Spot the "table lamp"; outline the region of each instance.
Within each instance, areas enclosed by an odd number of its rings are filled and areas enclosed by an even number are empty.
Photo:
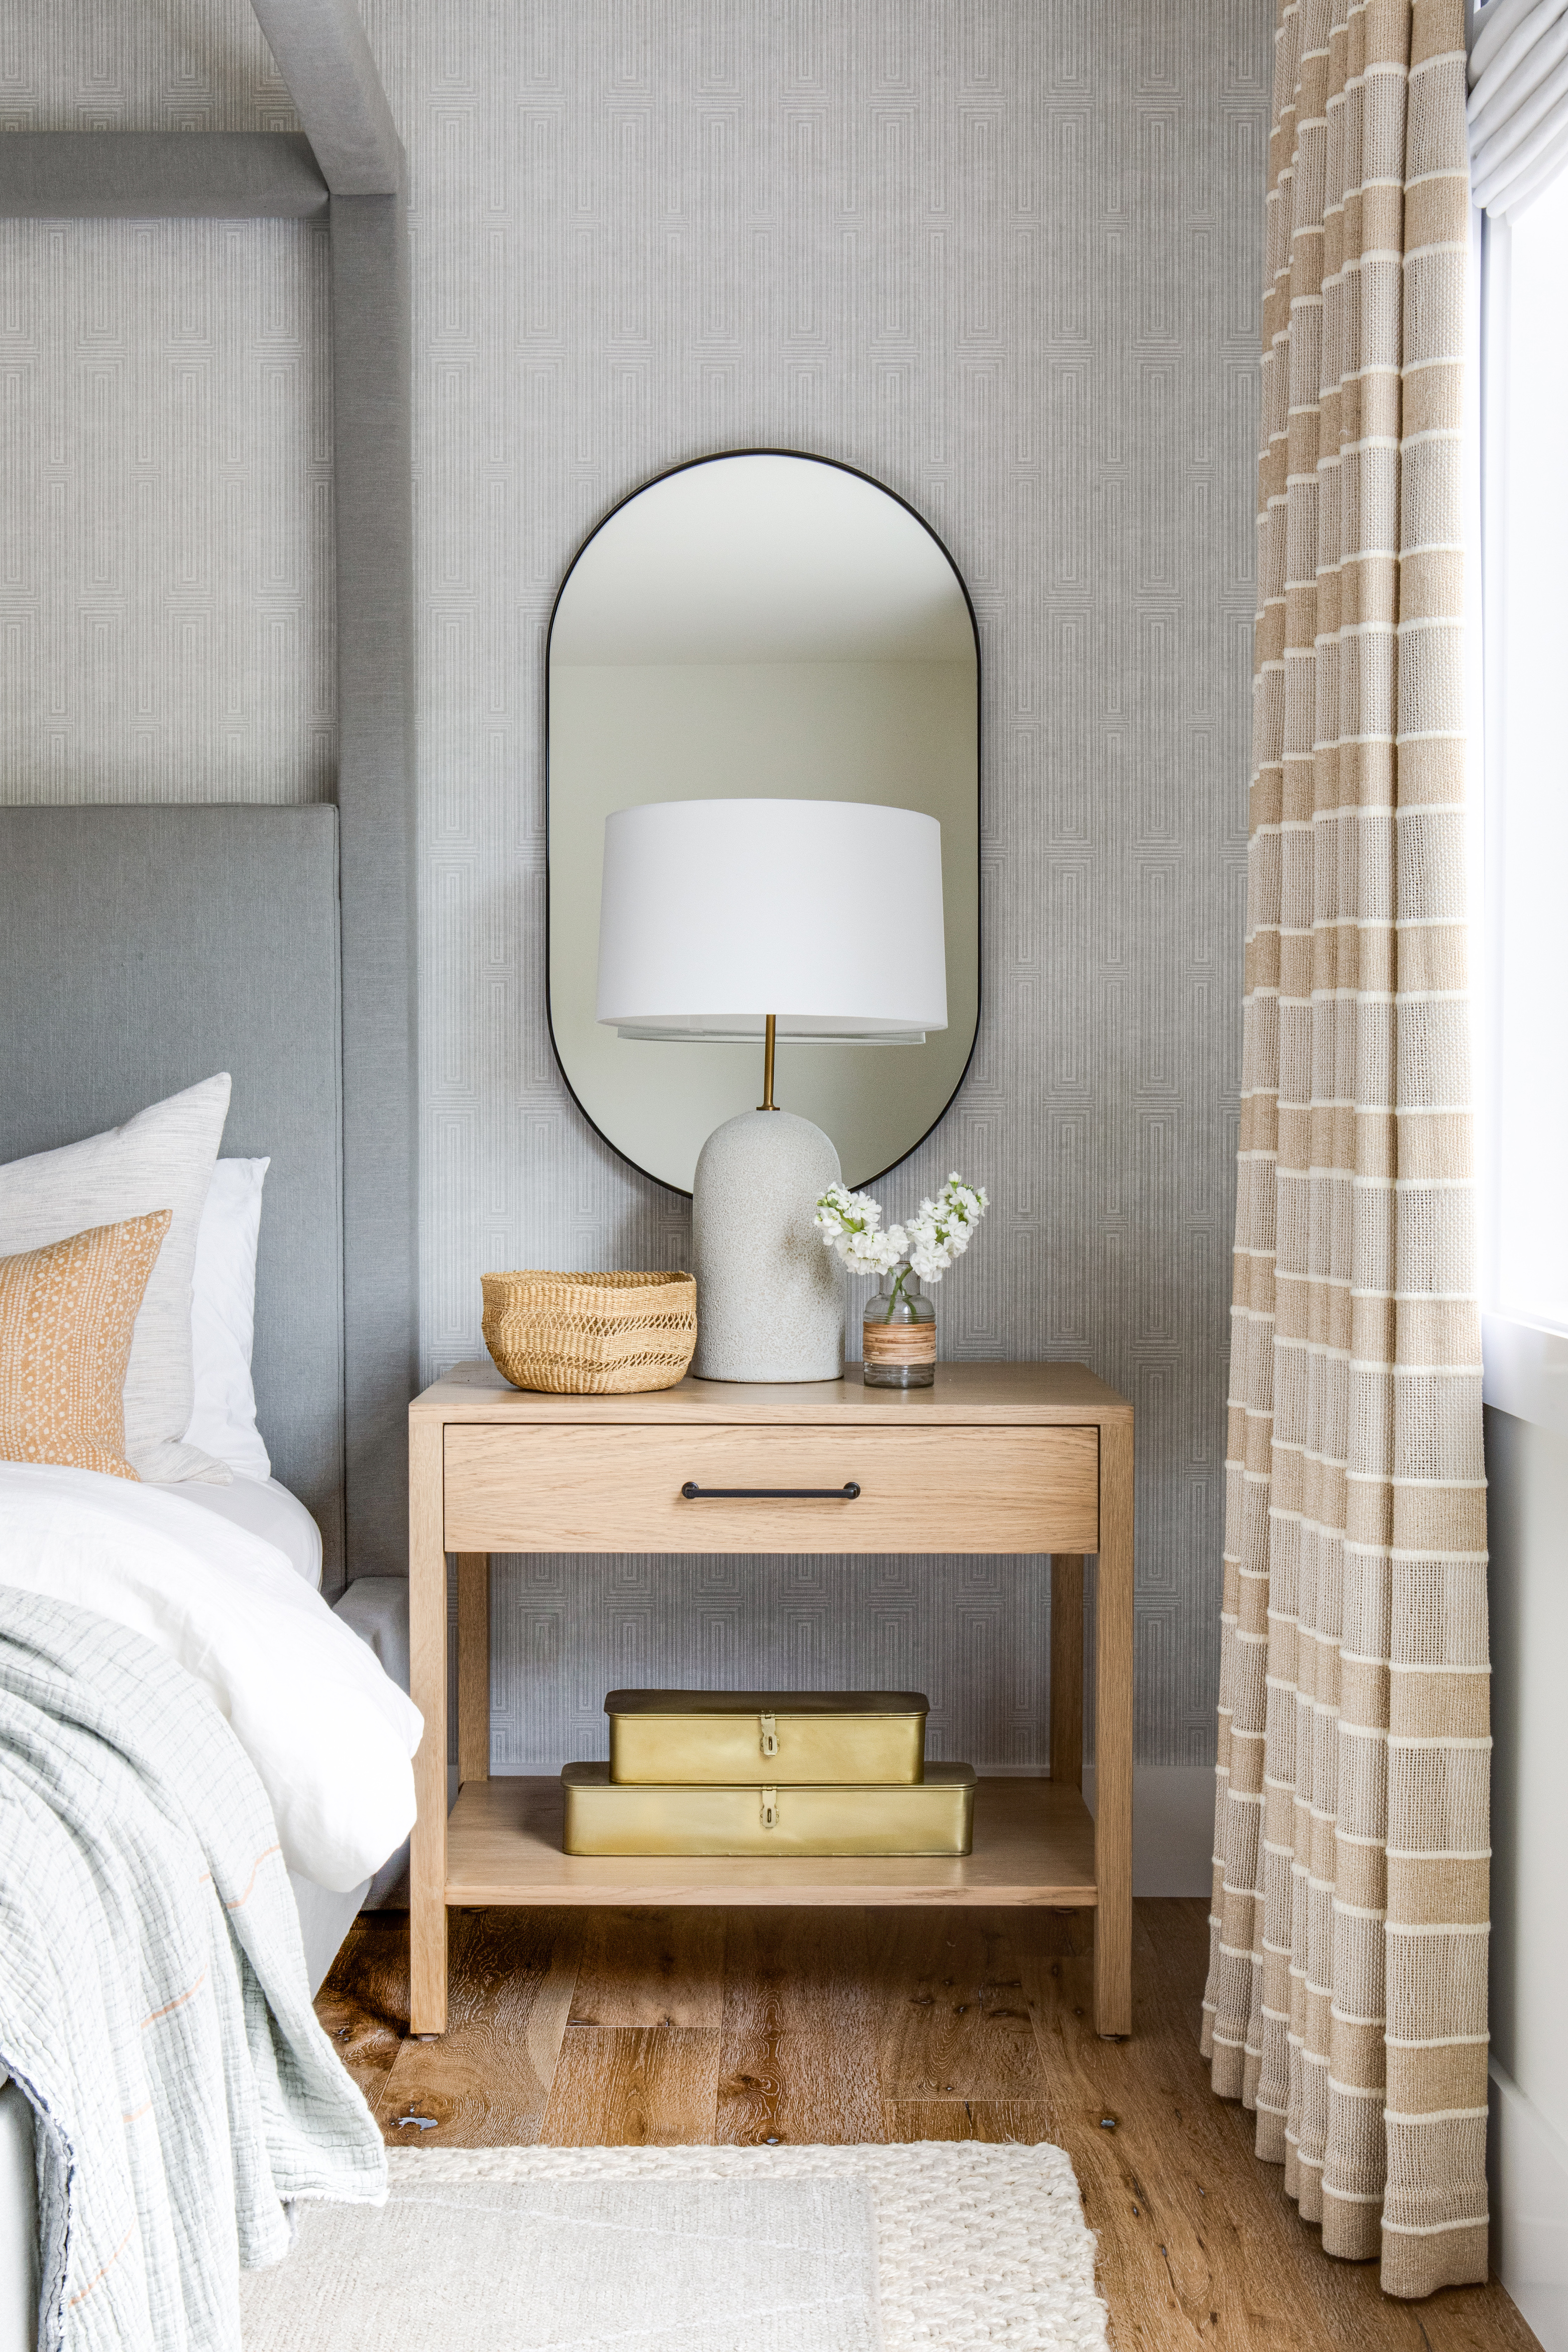
[[[698,1327],[693,1374],[709,1380],[799,1382],[842,1376],[843,1266],[822,1244],[812,1222],[819,1194],[841,1175],[834,1143],[817,1126],[774,1103],[775,1043],[873,1041],[915,1044],[947,1024],[939,823],[925,814],[873,804],[769,799],[720,799],[658,803],[621,810],[605,820],[596,1019],[627,1038],[701,1042],[755,1040],[762,1049],[762,1103],[718,1126],[699,1154],[694,1182],[694,1244]]]

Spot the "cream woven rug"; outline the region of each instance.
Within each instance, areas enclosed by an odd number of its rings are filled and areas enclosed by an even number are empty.
[[[1069,2157],[1054,2146],[924,2143],[835,2147],[519,2148],[392,2151],[390,2200],[384,2208],[302,2207],[296,2247],[285,2263],[241,2280],[245,2352],[959,2352],[974,2347],[1082,2352],[1106,2346],[1105,2310],[1094,2289],[1093,2251]]]

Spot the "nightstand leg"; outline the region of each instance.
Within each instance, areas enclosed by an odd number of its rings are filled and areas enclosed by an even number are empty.
[[[488,1554],[457,1554],[458,1757],[460,1784],[488,1779],[490,1749],[490,1561]]]
[[[1101,1428],[1100,1536],[1097,1578],[1095,1839],[1097,1895],[1094,1959],[1096,2032],[1102,2036],[1126,2036],[1132,2031],[1132,1826],[1134,1719],[1134,1446],[1131,1416],[1124,1421],[1105,1422]]]
[[[413,1764],[418,1812],[411,1842],[411,2032],[416,2036],[442,2034],[447,2022],[447,1928],[445,1902],[447,1822],[447,1724],[446,1559],[444,1543],[444,1430],[440,1421],[413,1419],[411,1425],[410,1496],[410,1615],[412,1696],[423,1719],[423,1733]]]
[[[1081,1789],[1082,1782],[1083,1685],[1083,1558],[1078,1554],[1052,1556],[1050,1646],[1050,1762],[1051,1781]]]

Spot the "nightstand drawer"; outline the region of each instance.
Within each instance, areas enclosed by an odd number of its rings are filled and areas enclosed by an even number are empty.
[[[995,1424],[852,1431],[809,1426],[558,1424],[532,1426],[447,1423],[444,1433],[444,1544],[449,1551],[1071,1553],[1098,1550],[1099,1433],[1095,1426],[1023,1427]]]

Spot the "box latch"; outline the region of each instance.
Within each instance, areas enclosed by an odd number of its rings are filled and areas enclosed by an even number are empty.
[[[765,1713],[759,1716],[760,1734],[760,1753],[766,1757],[775,1757],[779,1751],[776,1716],[771,1713]]]
[[[760,1792],[761,1807],[761,1822],[764,1829],[772,1830],[778,1826],[779,1817],[778,1794],[776,1787],[763,1787]]]

